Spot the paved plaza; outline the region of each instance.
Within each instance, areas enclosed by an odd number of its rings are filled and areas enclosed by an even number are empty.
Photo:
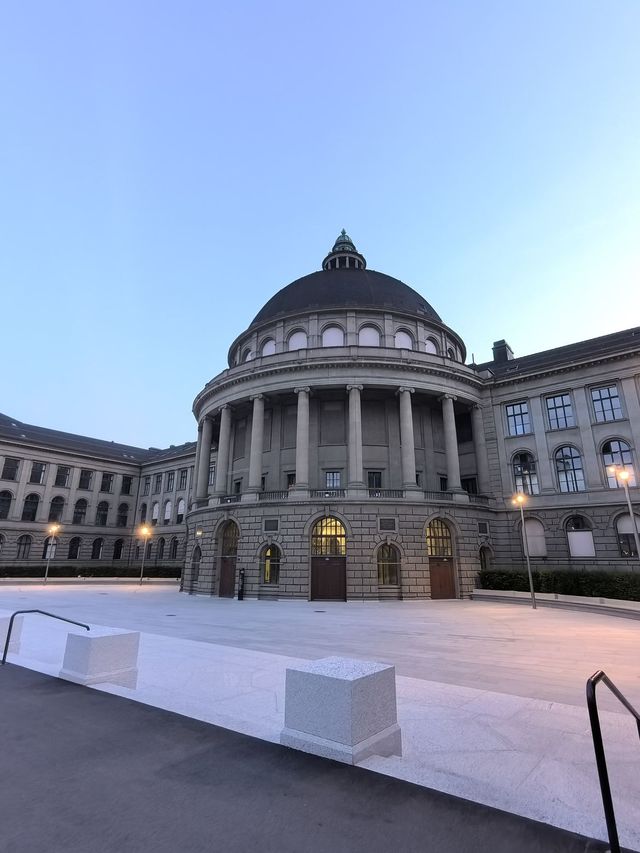
[[[603,668],[636,706],[640,706],[639,622],[591,613],[465,601],[381,603],[258,602],[188,597],[169,586],[49,585],[0,586],[0,606],[4,611],[36,607],[88,623],[142,631],[137,689],[100,685],[102,690],[277,743],[283,723],[284,677],[287,665],[334,654],[395,664],[397,673],[398,719],[403,731],[403,757],[367,758],[362,767],[594,837],[606,837],[584,696],[585,678]],[[640,849],[640,746],[633,721],[603,692],[601,696],[603,727],[622,843]],[[20,654],[8,660],[44,673],[57,674],[61,667],[68,626],[37,616],[26,616]]]

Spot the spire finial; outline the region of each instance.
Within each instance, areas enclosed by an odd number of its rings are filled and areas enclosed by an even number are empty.
[[[361,269],[366,269],[366,261],[362,255],[358,252],[352,240],[343,227],[336,240],[331,251],[323,261],[323,270],[344,268]]]

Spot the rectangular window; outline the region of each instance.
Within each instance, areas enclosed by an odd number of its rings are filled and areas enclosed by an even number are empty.
[[[215,464],[209,466],[208,485],[211,486],[215,486],[216,472],[216,468]]]
[[[165,491],[172,492],[174,488],[175,476],[175,472],[172,471],[167,473],[166,478],[166,482]]]
[[[102,492],[111,493],[113,489],[114,475],[110,473],[102,473],[101,483],[100,490]]]
[[[279,519],[275,518],[270,518],[272,519],[266,518],[268,519],[264,519],[264,532],[278,532],[279,528]]]
[[[615,385],[591,389],[591,393],[596,422],[607,422],[623,419],[623,414],[616,384]]]
[[[575,426],[575,421],[572,408],[571,398],[569,394],[561,394],[546,398],[546,403],[549,422],[549,426],[551,430],[563,429]]]
[[[162,480],[163,476],[161,472],[160,474],[155,474],[154,486],[153,493],[156,494],[160,493],[162,488]]]
[[[130,495],[132,491],[133,477],[128,475],[123,475],[122,479],[121,490],[121,494],[126,495]]]
[[[508,433],[511,437],[531,433],[530,420],[527,402],[519,402],[521,403],[510,404],[506,406]]]
[[[39,462],[32,462],[31,473],[29,483],[36,484],[43,484],[46,470],[46,464]]]
[[[482,536],[489,536],[490,531],[489,528],[489,523],[485,521],[478,521],[478,534]]]
[[[395,518],[379,518],[379,532],[396,532],[397,522]]]
[[[339,489],[341,486],[341,471],[326,471],[325,474],[325,488],[330,489]]]
[[[187,488],[188,469],[180,469],[179,474],[179,478],[178,489],[183,490]]]
[[[18,477],[19,459],[6,457],[4,461],[2,473],[2,479],[15,481]]]
[[[478,494],[477,482],[476,477],[470,477],[466,478],[461,478],[461,486],[463,490],[470,494]]]
[[[420,488],[422,488],[422,472],[420,471],[416,471],[415,474],[416,485]]]
[[[448,478],[445,476],[441,476],[439,477],[440,485],[440,490],[443,491],[447,491],[448,485]]]
[[[145,476],[144,480],[143,489],[143,495],[145,496],[150,494],[151,481],[151,477],[149,476]]]
[[[80,489],[87,490],[91,490],[93,471],[86,469],[81,469],[78,487]]]
[[[58,466],[55,479],[55,487],[65,488],[68,486],[70,474],[70,468],[66,466]]]
[[[295,472],[286,472],[286,485],[287,489],[291,489],[291,488],[295,487],[296,481],[296,476]]]
[[[266,475],[263,475],[261,478],[261,491],[265,491],[266,489]]]
[[[234,494],[238,495],[241,494],[242,480],[238,480],[234,482]]]
[[[367,471],[367,484],[369,489],[382,489],[382,471]]]

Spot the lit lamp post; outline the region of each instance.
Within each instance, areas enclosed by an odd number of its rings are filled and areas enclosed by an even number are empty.
[[[140,579],[139,583],[142,584],[143,580],[144,570],[144,566],[148,540],[152,534],[151,530],[148,526],[144,525],[139,529],[139,534],[143,541],[143,547],[141,567]]]
[[[626,499],[635,543],[637,559],[640,559],[640,538],[631,500],[629,489],[629,479],[633,476],[633,471],[628,468],[624,468],[617,466],[610,466],[607,471],[616,477],[616,480],[621,483],[624,489]]]
[[[47,555],[46,567],[45,571],[44,582],[46,585],[48,578],[51,555],[55,556],[56,541],[55,536],[60,529],[61,525],[54,523],[49,526],[48,531],[50,535],[46,553]]]
[[[531,569],[528,542],[525,524],[523,506],[526,501],[525,495],[521,493],[517,493],[512,500],[513,505],[519,506],[521,522],[523,547],[526,559],[532,605],[533,610],[537,608]]]

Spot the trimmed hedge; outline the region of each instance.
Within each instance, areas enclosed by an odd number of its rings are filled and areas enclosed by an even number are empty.
[[[140,567],[86,566],[81,565],[67,566],[51,565],[49,571],[49,578],[72,578],[76,577],[95,578],[105,577],[126,578],[140,578]],[[7,578],[42,578],[46,568],[42,565],[13,567],[7,566],[0,568],[0,577]],[[170,578],[175,579],[181,575],[181,567],[145,566],[144,573],[144,578]]]
[[[535,570],[532,574],[534,586],[536,592],[640,601],[640,574],[629,573],[617,574],[603,571]],[[523,571],[509,571],[488,570],[479,572],[479,588],[491,590],[529,591],[529,582],[527,573]]]

